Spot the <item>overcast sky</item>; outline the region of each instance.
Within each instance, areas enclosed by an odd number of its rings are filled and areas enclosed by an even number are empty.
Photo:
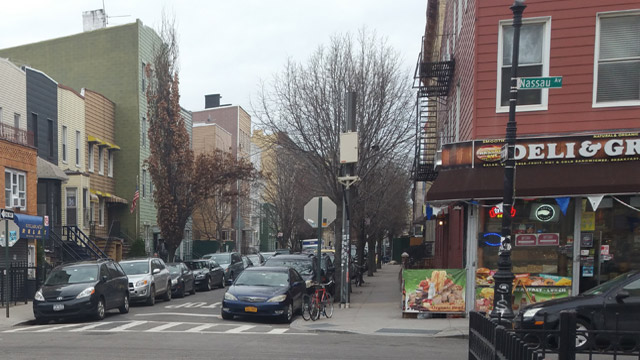
[[[113,26],[133,22],[137,19],[157,30],[159,26],[163,8],[170,14],[174,14],[179,36],[180,56],[181,104],[189,110],[202,110],[204,106],[204,94],[222,94],[222,102],[242,106],[251,113],[250,98],[255,98],[260,80],[269,81],[274,74],[282,70],[287,58],[304,63],[319,45],[328,44],[331,35],[349,32],[355,33],[363,26],[386,38],[389,44],[401,54],[406,65],[408,77],[412,75],[420,50],[420,42],[424,32],[427,0],[186,0],[104,0],[109,26]],[[22,0],[18,1],[4,1],[0,9],[0,49],[74,34],[82,32],[82,12],[102,8],[103,0]]]

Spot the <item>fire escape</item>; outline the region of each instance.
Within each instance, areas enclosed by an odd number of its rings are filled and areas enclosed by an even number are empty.
[[[438,126],[437,121],[438,105],[442,99],[448,96],[453,79],[455,64],[454,58],[443,61],[432,61],[429,54],[425,54],[425,40],[423,36],[423,48],[420,54],[414,75],[414,83],[413,87],[417,89],[417,109],[415,158],[413,166],[414,182],[435,181],[438,174],[435,168],[436,156],[438,145]]]

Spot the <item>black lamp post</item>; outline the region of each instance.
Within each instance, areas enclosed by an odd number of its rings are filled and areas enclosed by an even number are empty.
[[[493,318],[500,318],[508,321],[514,318],[512,307],[512,292],[514,275],[512,271],[511,252],[511,211],[513,204],[515,163],[514,154],[516,135],[516,126],[517,82],[517,75],[519,55],[520,29],[522,25],[522,15],[525,8],[524,0],[516,0],[510,8],[513,13],[513,38],[511,72],[509,111],[509,117],[506,129],[506,160],[504,168],[504,187],[502,219],[502,231],[501,244],[499,249],[498,270],[494,276],[494,298],[493,309],[490,315]]]

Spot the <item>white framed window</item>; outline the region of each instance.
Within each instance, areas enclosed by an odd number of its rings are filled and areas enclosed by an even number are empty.
[[[113,177],[113,151],[109,150],[108,151],[108,175],[109,177]]]
[[[104,175],[103,158],[103,149],[99,147],[97,148],[98,154],[98,172],[100,175]]]
[[[551,17],[524,19],[520,32],[519,61],[518,68],[518,77],[530,77],[549,76],[549,63],[551,24]],[[513,32],[512,20],[500,21],[499,32],[498,57],[498,66],[496,108],[497,113],[508,112],[509,106],[511,71],[511,64],[513,52]],[[548,110],[548,89],[534,89],[532,90],[518,90],[517,111],[535,111]]]
[[[104,198],[100,197],[99,201],[98,212],[98,225],[100,226],[104,226],[104,222],[105,206],[105,202]]]
[[[81,161],[80,145],[81,143],[81,135],[80,131],[76,131],[75,146],[75,153],[76,163],[76,167],[80,167]]]
[[[22,210],[26,210],[26,175],[24,172],[11,169],[5,169],[5,208],[19,208]]]
[[[141,197],[144,198],[145,198],[146,194],[146,174],[147,174],[146,170],[143,169],[142,174],[142,190]]]
[[[67,133],[68,131],[67,126],[62,126],[62,161],[65,163],[67,163],[67,144],[68,146],[67,137]]]
[[[143,117],[142,120],[142,134],[141,143],[143,148],[147,147],[146,146],[147,134],[147,122],[145,117]]]
[[[77,201],[77,189],[68,187],[66,190],[66,225],[70,226],[77,225],[77,210],[78,206]]]
[[[94,147],[93,143],[89,143],[88,146],[88,167],[89,172],[94,172]]]
[[[606,13],[598,14],[596,25],[596,38],[595,45],[593,107],[628,106],[640,106],[640,43],[637,36],[640,32],[640,12],[636,11],[626,12]]]
[[[149,185],[149,191],[150,197],[153,197],[153,180],[154,179],[150,178]]]
[[[14,113],[14,127],[17,129],[21,128],[20,127],[20,118],[21,120],[20,114],[16,113]]]

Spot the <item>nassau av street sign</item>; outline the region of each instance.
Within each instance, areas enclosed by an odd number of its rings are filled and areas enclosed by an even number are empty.
[[[518,78],[517,85],[517,89],[533,89],[556,88],[562,88],[562,76],[556,76],[554,77],[522,77]]]

